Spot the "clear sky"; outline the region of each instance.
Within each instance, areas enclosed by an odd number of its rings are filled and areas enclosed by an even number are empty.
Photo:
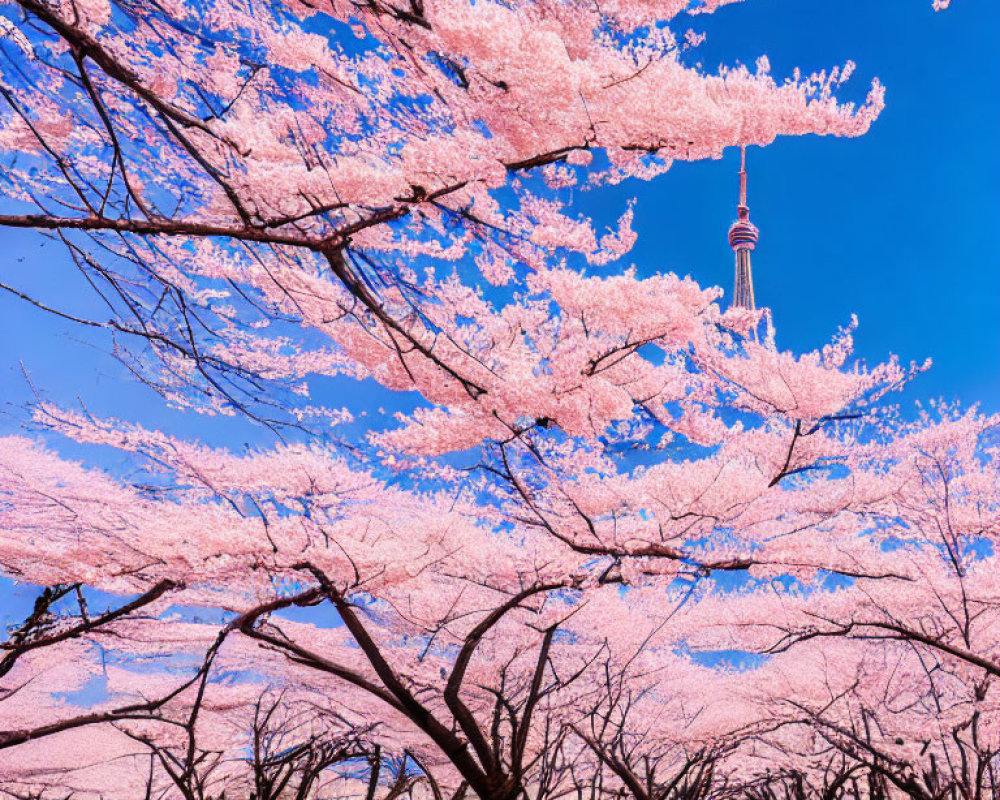
[[[854,60],[858,70],[842,94],[860,101],[876,75],[887,85],[887,107],[869,134],[859,139],[788,138],[749,153],[751,217],[762,231],[754,262],[757,303],[773,308],[781,348],[800,351],[821,346],[855,312],[860,319],[856,353],[872,362],[896,352],[904,361],[932,358],[935,366],[912,385],[902,402],[938,397],[981,403],[986,411],[1000,411],[1000,52],[1000,4],[995,0],[954,0],[949,11],[933,14],[929,0],[749,0],[691,20],[691,27],[709,34],[697,55],[707,69],[768,54],[775,76],[784,77],[797,65],[807,72]],[[168,411],[105,353],[107,337],[63,323],[0,292],[0,434],[19,430],[31,391],[21,365],[39,390],[62,404],[81,398],[98,414],[112,414],[234,447],[259,435],[239,420],[210,419]],[[634,262],[642,274],[671,270],[732,291],[733,263],[725,235],[735,213],[738,154],[732,149],[723,161],[680,164],[651,184],[632,182],[579,197],[583,209],[610,223],[635,196],[638,245],[618,269]],[[59,246],[36,233],[0,230],[0,279],[80,314],[101,314]],[[413,401],[373,386],[339,382],[335,404],[396,409]],[[29,610],[33,592],[0,582],[0,625]]]
[[[706,67],[733,56],[750,63],[761,53],[768,54],[775,76],[787,75],[796,65],[811,71],[851,59],[858,70],[846,89],[860,100],[874,75],[887,86],[887,107],[868,135],[857,139],[792,137],[749,153],[751,216],[762,232],[754,259],[757,301],[774,309],[780,347],[800,350],[817,346],[853,312],[859,316],[858,353],[871,361],[895,352],[904,360],[934,359],[934,368],[916,381],[907,397],[954,397],[1000,411],[1000,47],[1000,4],[992,0],[955,0],[948,11],[936,13],[923,0],[760,0],[729,6],[712,17],[696,18],[708,34],[701,58]],[[642,235],[634,258],[642,266],[660,259],[678,271],[689,271],[702,283],[719,283],[731,291],[731,260],[717,220],[734,215],[736,151],[725,162],[681,165],[641,195],[636,224]]]
[[[826,137],[787,138],[749,152],[751,217],[762,231],[754,262],[757,302],[773,308],[781,348],[799,351],[820,346],[856,312],[861,324],[856,337],[858,354],[872,362],[896,352],[904,361],[932,358],[935,366],[912,386],[903,402],[935,397],[982,403],[985,409],[1000,411],[1000,92],[1000,4],[993,0],[953,0],[952,9],[934,14],[928,0],[748,0],[690,20],[690,26],[709,35],[696,56],[707,69],[767,54],[779,80],[797,66],[808,72],[852,60],[859,66],[841,95],[860,101],[875,75],[887,85],[887,107],[868,135],[857,140]],[[168,426],[173,432],[206,435],[205,418],[164,411],[102,351],[108,339],[64,324],[5,294],[0,297],[0,432],[16,431],[30,390],[21,372],[22,362],[37,387],[61,403],[80,396],[96,411]],[[732,148],[723,161],[680,164],[650,184],[635,182],[580,196],[581,208],[610,223],[630,197],[636,197],[637,248],[616,269],[635,262],[642,274],[667,269],[731,291],[733,265],[725,234],[735,214],[737,152]],[[100,313],[67,265],[60,247],[35,233],[0,231],[2,278],[74,311]],[[388,404],[392,398],[370,387],[344,388],[353,403]],[[231,442],[248,434],[225,425]]]

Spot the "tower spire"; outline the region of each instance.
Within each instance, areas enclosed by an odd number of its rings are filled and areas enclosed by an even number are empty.
[[[746,169],[746,154],[745,145],[740,145],[741,156],[739,178],[739,194],[738,217],[729,230],[729,243],[735,254],[735,275],[733,296],[730,306],[755,309],[755,304],[751,268],[750,253],[754,250],[759,237],[758,229],[750,222],[746,191],[747,182]]]
[[[746,201],[747,200],[746,189],[746,150],[744,145],[741,145],[740,152],[741,157],[739,178],[740,176],[739,205],[739,210],[741,213],[745,210],[748,215],[749,211]]]

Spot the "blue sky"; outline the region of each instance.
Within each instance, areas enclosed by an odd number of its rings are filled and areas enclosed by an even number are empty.
[[[1000,4],[993,0],[955,0],[948,12],[932,13],[929,0],[749,0],[691,20],[691,27],[709,34],[697,57],[711,71],[720,63],[749,62],[766,53],[779,80],[797,66],[807,72],[854,60],[859,68],[843,94],[860,101],[875,75],[887,85],[887,108],[869,134],[857,140],[825,137],[788,138],[749,153],[751,217],[762,231],[754,265],[758,303],[773,308],[780,347],[800,351],[820,346],[856,312],[860,319],[856,353],[871,362],[896,352],[904,361],[932,358],[935,366],[913,384],[902,400],[939,397],[981,403],[987,411],[1000,411],[1000,80]],[[180,433],[235,444],[256,436],[241,420],[210,420],[165,409],[103,352],[105,337],[60,322],[3,293],[0,303],[0,434],[18,431],[31,390],[21,372],[22,364],[36,387],[54,400],[70,404],[79,396],[98,414],[114,414]],[[731,290],[733,264],[725,233],[735,214],[737,153],[732,149],[723,161],[680,164],[651,184],[632,182],[581,197],[581,207],[608,223],[636,196],[637,246],[620,268],[634,261],[642,274],[670,270]],[[1,278],[67,309],[87,313],[97,310],[59,246],[32,232],[0,230]],[[367,383],[362,386],[342,384],[342,404],[398,407],[389,395]],[[5,608],[0,624],[29,608],[32,592],[0,590]]]
[[[693,27],[709,34],[699,56],[707,69],[735,58],[750,64],[762,53],[768,54],[775,77],[787,76],[796,65],[809,72],[853,59],[858,67],[844,94],[860,101],[875,75],[887,86],[887,107],[868,135],[854,140],[812,136],[780,139],[766,149],[753,148],[748,155],[751,216],[762,232],[754,260],[757,302],[773,308],[780,347],[800,351],[818,346],[853,313],[858,314],[857,353],[871,362],[896,352],[904,361],[932,358],[935,366],[915,382],[905,399],[937,397],[982,403],[985,410],[1000,411],[1000,48],[1000,4],[992,0],[954,0],[949,11],[934,13],[925,0],[754,0],[726,7],[710,17],[695,17]],[[735,213],[737,154],[733,149],[724,161],[680,164],[650,186],[620,188],[639,197],[635,226],[641,235],[633,257],[641,269],[669,268],[731,291],[732,259],[723,234]]]
[[[875,75],[887,85],[887,108],[867,136],[856,139],[795,136],[749,152],[751,217],[762,231],[754,262],[757,302],[773,308],[781,348],[799,351],[820,346],[855,313],[860,317],[857,354],[871,362],[896,352],[904,361],[932,358],[935,366],[913,384],[903,401],[936,397],[981,403],[986,410],[1000,410],[1000,57],[995,41],[1000,28],[1000,5],[993,0],[955,0],[948,11],[934,14],[928,0],[748,0],[690,20],[690,26],[709,35],[696,56],[709,71],[721,63],[749,62],[766,53],[779,80],[798,66],[806,72],[853,60],[859,67],[842,95],[861,101]],[[650,184],[632,181],[578,198],[582,209],[609,223],[636,196],[637,247],[616,269],[634,262],[642,274],[670,270],[731,290],[733,264],[725,233],[735,214],[737,154],[732,148],[724,160],[680,164]],[[17,430],[30,390],[20,371],[22,362],[36,386],[61,403],[83,397],[96,412],[135,417],[187,434],[204,434],[205,419],[156,408],[146,390],[128,381],[122,369],[100,351],[107,340],[48,316],[5,294],[0,299],[0,433]],[[63,307],[83,312],[96,310],[59,246],[32,232],[0,230],[0,259],[5,279]],[[348,399],[379,405],[391,399],[369,387],[357,387]],[[242,439],[246,430],[233,431],[232,439]]]

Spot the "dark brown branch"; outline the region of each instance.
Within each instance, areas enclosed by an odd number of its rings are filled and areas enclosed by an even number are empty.
[[[10,650],[0,661],[0,677],[9,673],[18,659],[29,651],[48,646],[95,631],[151,603],[176,586],[175,582],[164,579],[134,600],[114,610],[94,618],[84,618],[80,623],[65,628],[55,633],[21,642],[5,642],[0,645],[0,650]]]

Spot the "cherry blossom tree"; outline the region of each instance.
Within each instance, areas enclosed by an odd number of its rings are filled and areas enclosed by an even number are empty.
[[[0,788],[12,797],[309,798],[539,800],[586,796],[661,800],[822,795],[868,797],[982,796],[996,753],[981,706],[996,671],[989,619],[996,462],[984,439],[997,422],[971,413],[901,425],[879,401],[919,369],[891,361],[869,368],[850,362],[853,324],[813,354],[782,353],[760,312],[719,309],[719,293],[673,275],[607,269],[634,244],[630,206],[604,234],[574,209],[570,190],[659,176],[675,161],[719,157],[728,145],[766,145],[783,135],[862,135],[883,107],[878,82],[857,108],[834,97],[854,65],[775,82],[765,60],[708,74],[687,62],[700,37],[682,20],[728,3],[426,3],[18,1],[3,8],[1,225],[54,235],[108,312],[85,317],[6,278],[3,287],[42,310],[107,333],[113,353],[171,405],[257,421],[270,438],[240,454],[38,399],[31,423],[44,439],[0,438],[0,567],[6,577],[41,588],[32,614],[5,635],[0,662]],[[415,410],[357,438],[341,434],[349,414],[310,397],[320,378],[368,381],[422,398]],[[129,460],[128,475],[65,459],[50,448],[60,441]],[[726,650],[758,654],[766,663],[751,669],[717,668],[696,660]],[[908,730],[948,711],[957,726],[918,749]],[[852,684],[822,657],[828,641],[862,680]],[[900,730],[906,751],[885,750],[884,731]]]
[[[711,600],[700,609],[708,619],[726,607],[725,628],[709,623],[699,627],[706,646],[716,647],[724,640],[752,650],[777,654],[762,672],[763,689],[759,697],[782,734],[764,745],[761,753],[785,752],[789,770],[802,763],[802,731],[809,730],[809,750],[827,759],[832,751],[847,758],[848,772],[863,772],[885,797],[997,797],[996,657],[998,642],[995,594],[996,546],[1000,506],[996,493],[996,417],[942,406],[909,424],[893,424],[893,440],[877,439],[856,450],[861,456],[851,475],[856,488],[867,481],[881,493],[850,513],[856,536],[867,538],[873,554],[893,564],[892,574],[861,576],[836,586],[762,585],[747,587],[737,602]],[[788,744],[786,725],[797,731]]]
[[[537,324],[512,309],[486,314],[471,284],[420,270],[473,261],[486,284],[522,285],[534,295],[589,291],[553,264],[552,255],[574,255],[598,266],[622,256],[635,240],[627,208],[615,230],[602,237],[545,186],[653,177],[676,160],[718,156],[727,144],[768,143],[780,134],[861,134],[882,108],[882,90],[876,81],[864,106],[838,105],[832,91],[852,72],[853,65],[779,84],[769,76],[766,61],[708,76],[683,63],[687,42],[662,24],[682,15],[688,3],[591,7],[577,3],[538,5],[522,12],[496,4],[336,5],[223,3],[185,6],[37,4],[14,5],[7,42],[19,64],[4,73],[4,146],[11,154],[3,185],[11,213],[0,215],[0,225],[54,230],[108,305],[111,320],[80,319],[113,334],[123,355],[139,341],[167,364],[154,380],[174,402],[248,411],[274,423],[296,421],[271,402],[258,409],[262,379],[298,382],[307,374],[370,376],[392,389],[416,389],[434,404],[510,427],[520,417],[550,419],[576,433],[588,407],[624,403],[623,390],[603,372],[647,340],[664,336],[663,325],[620,337],[619,351],[574,330],[541,345],[525,338]],[[577,348],[592,373],[555,409],[543,390],[533,399],[507,396],[544,347]],[[329,344],[307,344],[295,330],[316,329]]]

